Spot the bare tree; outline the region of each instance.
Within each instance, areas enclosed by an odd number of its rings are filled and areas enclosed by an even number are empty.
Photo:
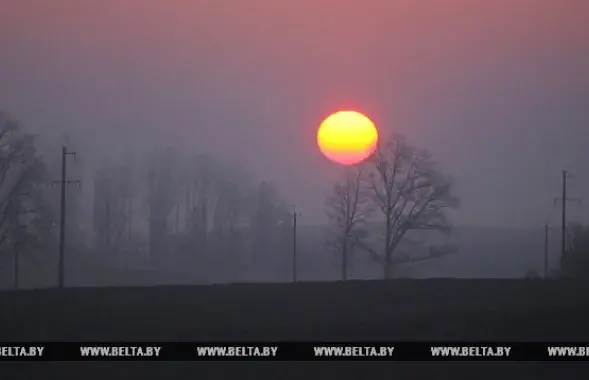
[[[589,273],[589,227],[576,223],[570,225],[569,228],[567,243],[567,248],[564,256],[561,260],[561,271],[560,275],[564,277],[583,278],[587,278]]]
[[[103,162],[101,167],[96,170],[94,174],[94,226],[96,242],[96,248],[114,255],[122,246],[127,237],[129,229],[129,212],[128,207],[130,198],[130,171],[125,162],[119,164],[115,164],[108,162]]]
[[[154,151],[149,159],[147,176],[148,194],[149,251],[153,259],[161,260],[164,251],[165,241],[170,233],[168,219],[174,208],[175,202],[173,195],[174,187],[175,174],[174,170],[177,166],[178,162],[176,152],[169,148],[163,152]]]
[[[239,228],[245,224],[245,220],[247,216],[246,210],[249,193],[249,181],[242,168],[238,166],[220,165],[216,176],[214,185],[216,196],[216,205],[213,213],[212,232],[217,253],[234,255],[239,248]]]
[[[384,219],[384,246],[382,250],[376,250],[365,240],[356,238],[356,243],[367,252],[378,262],[383,265],[384,278],[390,278],[395,264],[413,260],[410,256],[393,256],[408,232],[414,230],[432,230],[446,233],[451,231],[452,226],[447,217],[447,209],[458,207],[459,201],[452,194],[452,178],[443,175],[437,170],[430,154],[426,151],[412,147],[402,136],[393,136],[380,144],[376,152],[366,163],[367,174],[365,183],[371,202],[377,207]],[[438,257],[443,250],[431,250],[431,257]]]
[[[217,197],[214,190],[215,181],[216,177],[217,165],[213,159],[207,155],[201,154],[192,159],[195,160],[189,166],[192,170],[189,181],[189,208],[186,219],[189,235],[190,233],[200,254],[205,254],[210,253],[211,248],[209,238],[209,233],[211,229],[211,221],[213,218],[213,209],[217,202]]]
[[[36,149],[34,136],[24,133],[16,123],[0,113],[0,254],[9,252],[14,256],[15,268],[15,282],[18,283],[18,255],[26,253],[29,258],[33,251],[47,248],[51,242],[53,222],[49,208],[43,193],[48,186],[45,167]]]
[[[363,166],[355,166],[357,167],[347,168],[343,180],[335,184],[332,193],[326,198],[326,213],[329,219],[329,237],[328,244],[336,253],[341,259],[342,280],[348,280],[349,255],[355,244],[355,237],[359,238],[364,235],[367,224],[367,218],[371,211],[369,203],[362,185],[363,181]]]
[[[251,232],[253,258],[267,262],[271,259],[279,260],[274,254],[281,249],[285,249],[284,244],[286,243],[285,232],[289,230],[290,221],[291,217],[286,203],[274,185],[266,181],[262,181],[252,193],[249,199],[250,206],[249,210],[249,228]]]
[[[138,193],[137,185],[135,156],[128,152],[127,152],[124,158],[124,161],[121,165],[121,191],[123,199],[123,213],[125,217],[125,231],[121,231],[121,233],[125,233],[127,242],[132,244],[133,240],[134,219],[134,203]]]

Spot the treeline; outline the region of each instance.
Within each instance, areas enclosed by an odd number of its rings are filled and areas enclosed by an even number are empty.
[[[88,166],[80,152],[78,162],[68,161],[69,179],[85,178],[80,187],[67,185],[67,200],[66,255],[68,262],[84,260],[110,263],[114,267],[132,266],[136,264],[156,270],[208,274],[212,277],[220,272],[243,272],[260,270],[275,275],[276,279],[288,279],[290,271],[290,248],[293,243],[291,205],[286,202],[273,184],[267,181],[255,181],[245,168],[202,154],[190,155],[170,148],[133,154],[107,155]],[[0,260],[4,267],[11,266],[16,287],[22,261],[32,261],[32,265],[51,267],[56,270],[60,216],[59,186],[60,174],[59,147],[41,147],[46,151],[52,150],[52,160],[40,153],[40,141],[5,115],[0,113]]]
[[[55,211],[46,191],[50,186],[47,167],[37,149],[34,136],[23,131],[17,123],[0,112],[0,257],[3,263],[11,262],[13,266],[13,280],[16,286],[19,280],[19,268],[23,257],[29,258],[34,257],[41,251],[55,247],[57,222]]]
[[[574,224],[569,227],[566,243],[566,248],[564,256],[561,257],[561,275],[574,278],[585,278],[589,277],[589,227],[578,224]]]
[[[143,157],[134,158],[129,156],[122,160],[103,161],[98,164],[93,176],[93,249],[106,255],[119,256],[141,248],[145,249],[158,266],[166,266],[166,257],[176,255],[224,258],[233,262],[240,260],[272,262],[275,257],[274,253],[283,250],[292,244],[291,235],[292,219],[287,202],[282,198],[275,186],[265,180],[255,184],[244,168],[220,162],[207,155],[184,155],[170,148],[148,153]]]
[[[66,197],[66,278],[99,273],[97,265],[133,270],[140,267],[149,271],[187,276],[197,282],[254,280],[288,281],[292,278],[294,237],[292,208],[271,182],[254,179],[240,164],[225,162],[206,154],[191,154],[170,148],[106,155],[84,161],[84,152],[79,152],[80,160],[68,163],[69,180],[83,179],[81,187],[68,183]],[[340,266],[341,279],[348,279],[351,262],[359,260],[376,264],[384,278],[394,277],[396,269],[400,265],[438,258],[456,252],[456,248],[443,243],[423,244],[424,233],[448,233],[453,229],[447,212],[459,204],[454,194],[452,178],[440,172],[430,153],[411,145],[402,137],[393,135],[383,139],[372,156],[360,164],[346,169],[325,202],[328,221],[324,236],[315,235],[312,239],[325,239],[324,252],[305,252],[304,244],[298,243],[299,265],[311,268],[327,256],[333,256],[332,267]],[[2,277],[9,273],[14,287],[18,287],[23,263],[46,272],[45,276],[57,280],[60,213],[59,189],[61,177],[60,147],[42,143],[5,115],[0,113],[0,266]],[[561,276],[585,277],[589,271],[589,244],[587,228],[580,226],[569,228],[568,247],[561,263]],[[76,262],[86,265],[86,272],[80,269]]]

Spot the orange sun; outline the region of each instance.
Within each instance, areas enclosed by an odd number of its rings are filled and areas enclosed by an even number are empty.
[[[320,151],[329,159],[337,163],[344,165],[352,165],[360,163],[372,155],[376,149],[378,141],[378,132],[373,122],[367,117],[359,112],[346,110],[337,112],[326,118],[321,124],[317,133],[317,140]]]

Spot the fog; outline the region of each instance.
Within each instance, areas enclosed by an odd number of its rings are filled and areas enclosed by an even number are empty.
[[[0,109],[38,135],[45,157],[57,167],[62,143],[77,152],[77,163],[71,162],[72,176],[83,180],[82,192],[92,188],[92,172],[107,158],[116,160],[128,153],[145,156],[155,150],[171,147],[186,156],[207,154],[224,163],[238,163],[256,183],[263,180],[274,183],[287,205],[297,205],[300,226],[325,225],[324,200],[343,169],[323,158],[316,146],[315,133],[323,117],[343,108],[359,109],[371,117],[382,133],[393,131],[405,135],[413,145],[430,150],[444,172],[455,177],[455,192],[462,206],[451,213],[453,223],[463,228],[516,229],[526,236],[527,261],[516,269],[503,267],[509,273],[489,272],[488,276],[515,276],[541,268],[542,225],[560,223],[553,199],[560,196],[562,169],[575,174],[568,187],[571,198],[589,196],[589,153],[589,3],[583,0],[537,0],[499,1],[435,0],[430,2],[373,0],[224,1],[70,0],[2,0],[0,7]],[[569,220],[587,222],[589,215],[584,204],[569,207]],[[89,197],[85,207],[91,209]]]

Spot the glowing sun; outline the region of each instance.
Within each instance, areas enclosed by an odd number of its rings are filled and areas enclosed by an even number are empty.
[[[346,110],[337,112],[331,115],[324,120],[319,127],[317,134],[317,141],[320,151],[329,159],[337,163],[344,165],[352,165],[360,163],[372,155],[376,149],[378,141],[378,132],[373,122],[367,117],[359,112]]]

